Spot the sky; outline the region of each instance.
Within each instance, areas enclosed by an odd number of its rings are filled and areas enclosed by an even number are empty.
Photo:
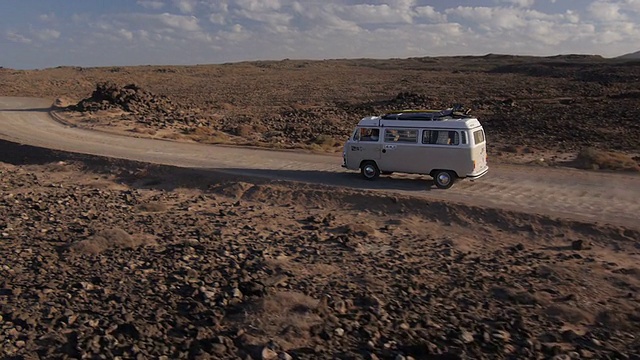
[[[0,0],[0,66],[17,69],[31,69],[61,66],[97,66],[214,64],[252,60],[365,58],[381,59],[432,56],[502,54],[548,56],[562,54],[594,54],[613,57],[640,50],[640,0],[367,0],[101,0]]]

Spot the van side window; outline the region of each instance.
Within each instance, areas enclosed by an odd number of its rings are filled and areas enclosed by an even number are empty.
[[[379,138],[380,129],[372,128],[362,128],[360,129],[359,140],[362,141],[369,141],[376,142],[380,139]]]
[[[461,143],[463,144],[467,144],[467,135],[466,131],[462,131],[461,134]]]
[[[424,130],[423,133],[422,143],[425,144],[451,145],[459,145],[460,141],[459,133],[457,131],[439,130]]]
[[[413,143],[417,143],[418,139],[418,129],[385,129],[384,142],[394,142]]]
[[[483,143],[485,140],[484,132],[481,130],[477,130],[473,132],[474,139],[475,145]]]

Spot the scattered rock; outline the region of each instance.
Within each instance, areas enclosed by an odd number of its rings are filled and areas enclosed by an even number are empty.
[[[27,165],[32,175],[25,175],[23,166],[6,167],[0,163],[3,191],[0,195],[0,230],[13,236],[0,241],[0,343],[10,344],[15,357],[74,358],[78,357],[167,358],[328,358],[338,354],[355,358],[374,353],[381,358],[461,357],[462,349],[468,358],[551,358],[558,355],[587,358],[613,358],[631,354],[638,329],[636,299],[618,295],[632,292],[638,273],[608,252],[602,271],[598,252],[578,258],[573,253],[538,250],[558,229],[546,234],[542,226],[535,238],[518,230],[501,237],[507,230],[484,223],[478,239],[484,246],[470,246],[469,230],[479,226],[468,222],[460,233],[455,226],[442,227],[430,218],[415,215],[391,222],[384,212],[363,214],[325,204],[322,209],[272,205],[243,196],[240,203],[232,191],[228,196],[210,190],[130,188],[126,182],[95,183],[103,174],[72,170],[54,173],[39,165]],[[258,191],[285,193],[282,187],[237,186],[261,200]],[[120,161],[105,159],[107,176],[128,172],[115,167]],[[144,204],[168,204],[162,211],[142,211]],[[334,241],[317,241],[311,232]],[[379,232],[386,224],[393,225],[393,231]],[[308,223],[318,227],[312,231],[301,228]],[[589,334],[574,330],[587,326]],[[593,238],[606,239],[605,231]],[[147,247],[146,236],[155,241]]]
[[[574,242],[573,240],[571,245],[572,249],[577,251],[585,249],[584,248],[584,244],[583,240],[575,240]]]
[[[262,360],[273,360],[278,358],[278,353],[275,351],[267,347],[265,347],[262,349],[261,356]]]

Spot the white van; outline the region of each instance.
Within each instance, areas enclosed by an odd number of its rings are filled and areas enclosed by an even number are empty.
[[[376,179],[381,174],[389,174],[396,172],[430,175],[438,188],[449,189],[458,178],[476,179],[488,173],[486,144],[484,130],[477,118],[458,112],[451,109],[441,111],[421,110],[411,110],[386,114],[381,116],[369,116],[362,119],[349,139],[344,146],[342,167],[353,170],[360,170],[363,177],[370,180]]]

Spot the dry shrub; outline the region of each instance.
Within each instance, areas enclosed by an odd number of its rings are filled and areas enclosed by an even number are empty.
[[[188,129],[190,133],[195,136],[200,136],[204,137],[209,136],[216,131],[206,126],[198,126],[196,127]]]
[[[226,133],[212,129],[204,127],[196,127],[191,136],[192,139],[199,142],[206,143],[214,144],[221,143],[228,143],[230,139]]]
[[[146,245],[150,245],[154,243],[153,239],[148,236],[132,236],[122,229],[116,228],[111,229],[105,229],[98,232],[91,237],[73,244],[69,247],[73,252],[87,254],[99,254],[110,248],[120,248],[131,249]]]
[[[300,262],[288,257],[279,257],[275,258],[268,258],[264,259],[265,265],[275,273],[280,274],[286,273],[287,275],[295,277],[300,276],[305,277],[309,276],[316,277],[327,277],[339,273],[340,268],[332,264],[314,263],[312,264],[304,262]],[[281,279],[282,275],[275,275],[266,282],[274,283]]]
[[[269,128],[261,124],[255,124],[254,127],[256,132],[262,135],[263,134],[268,132],[269,130]]]
[[[52,173],[55,172],[68,172],[71,170],[68,166],[68,163],[67,163],[63,161],[58,161],[60,162],[46,164],[45,166],[45,170]]]
[[[629,276],[638,280],[640,280],[640,268],[634,267],[631,267],[627,268],[623,268],[613,271],[616,273],[625,275]]]
[[[60,98],[56,98],[52,104],[52,107],[55,109],[64,109],[70,106],[71,105],[73,105],[73,101],[65,97],[58,97]]]
[[[584,169],[592,169],[596,170],[601,169],[631,171],[640,171],[640,165],[632,157],[625,154],[614,152],[599,150],[592,148],[586,148],[580,151],[575,161],[577,167]]]
[[[576,307],[571,305],[561,304],[554,304],[546,308],[546,314],[551,318],[567,322],[575,325],[582,324],[592,324],[594,320],[593,315],[580,309]]]
[[[262,133],[262,134],[265,139],[269,139],[276,140],[283,139],[285,136],[284,132],[275,130],[270,130],[272,131],[267,131]]]
[[[256,343],[251,345],[261,345],[273,339],[286,350],[293,348],[308,346],[311,339],[310,331],[311,327],[323,322],[317,312],[319,301],[299,292],[287,291],[280,291],[272,294],[246,305],[243,313],[239,315],[239,321],[248,331]]]
[[[366,236],[374,236],[378,234],[378,233],[372,226],[364,224],[350,224],[339,227],[337,230],[338,232],[365,237]]]
[[[615,311],[611,310],[604,310],[598,313],[596,320],[599,323],[611,329],[626,330],[632,330],[634,327],[629,318],[629,316],[623,309],[619,309]]]
[[[318,135],[317,135],[313,142],[323,147],[334,147],[340,145],[341,145],[341,143],[330,135],[322,134]]]
[[[500,150],[508,153],[520,154],[518,155],[525,154],[530,154],[535,152],[535,150],[529,147],[522,145],[506,145],[502,147],[501,146]]]
[[[254,137],[253,136],[255,133],[253,126],[246,124],[242,124],[233,129],[234,134],[241,137],[246,138]]]
[[[166,204],[159,202],[150,202],[148,203],[143,203],[136,206],[136,207],[139,211],[146,212],[162,212],[167,210],[167,208]]]
[[[310,149],[316,151],[331,152],[335,152],[341,149],[342,143],[338,140],[329,135],[321,134],[315,137],[312,142],[308,147]]]
[[[154,135],[158,132],[155,129],[139,127],[135,127],[130,130],[130,131],[135,133],[140,134]]]
[[[181,134],[174,132],[170,132],[172,133],[167,133],[161,136],[163,138],[171,140],[179,140],[184,138]]]
[[[493,295],[497,300],[513,304],[532,305],[546,305],[549,301],[547,297],[544,293],[531,293],[525,290],[512,288],[502,287],[493,287],[492,290]]]
[[[541,264],[536,269],[536,275],[540,278],[545,279],[553,283],[559,284],[562,283],[574,283],[578,281],[575,277],[575,269],[569,268],[562,266],[547,264],[549,265]]]
[[[254,187],[254,185],[249,183],[243,182],[231,182],[229,183],[224,183],[210,186],[209,190],[214,193],[219,194],[223,196],[231,198],[238,199],[242,198],[248,190]]]

